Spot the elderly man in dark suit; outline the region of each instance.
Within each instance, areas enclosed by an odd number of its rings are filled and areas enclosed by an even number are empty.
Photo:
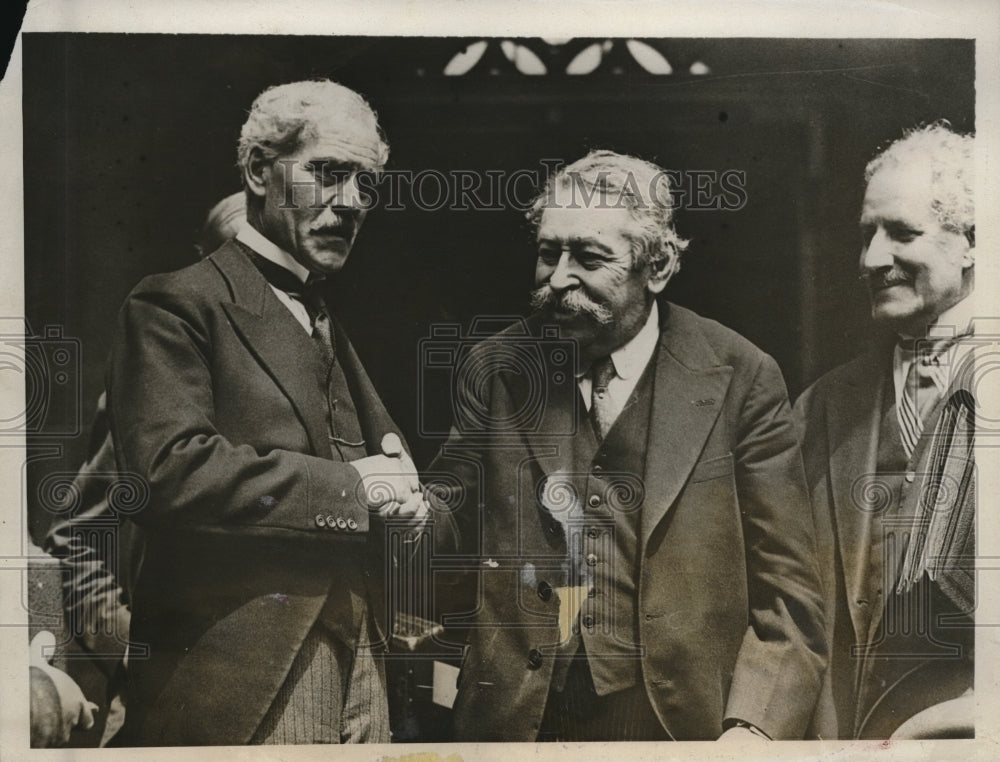
[[[805,465],[813,499],[827,595],[832,648],[829,672],[816,722],[819,733],[831,738],[971,735],[974,584],[973,580],[975,491],[973,462],[975,337],[971,296],[974,283],[973,139],[938,123],[912,131],[874,158],[865,171],[867,186],[861,214],[861,275],[870,293],[872,318],[887,335],[872,350],[821,377],[795,404],[802,428]]]
[[[107,379],[110,422],[120,469],[140,475],[148,487],[148,503],[132,517],[143,533],[144,553],[132,590],[131,639],[149,646],[149,658],[129,660],[129,707],[121,742],[156,745],[389,741],[384,669],[372,651],[386,637],[386,520],[421,523],[428,512],[413,466],[388,415],[341,327],[330,315],[318,287],[345,264],[365,214],[358,173],[382,168],[389,152],[372,109],[356,92],[326,80],[271,87],[256,99],[241,132],[238,157],[247,199],[247,223],[235,237],[201,262],[178,272],[147,278],[135,288],[123,306]]]
[[[669,183],[661,168],[633,157],[598,150],[557,172],[529,214],[537,228],[536,314],[524,325],[482,343],[463,364],[454,433],[434,467],[459,475],[467,500],[456,511],[465,538],[477,539],[478,601],[464,613],[471,631],[454,706],[458,740],[632,740],[802,737],[819,687],[826,651],[811,513],[789,404],[779,369],[769,356],[720,324],[657,298],[677,270],[685,243],[675,233]],[[542,323],[554,323],[569,346],[547,337]],[[566,364],[575,345],[576,367]]]

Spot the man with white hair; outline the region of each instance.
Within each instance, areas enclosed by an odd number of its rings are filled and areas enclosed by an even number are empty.
[[[819,686],[826,650],[811,512],[784,382],[774,360],[733,331],[658,297],[678,268],[685,242],[676,234],[668,174],[652,163],[608,151],[596,151],[558,171],[528,215],[536,227],[537,257],[528,332],[510,330],[476,347],[455,409],[497,426],[476,430],[460,417],[436,467],[458,473],[469,499],[455,511],[465,538],[480,540],[477,602],[455,704],[456,737],[466,741],[577,741],[802,738]],[[541,362],[539,374],[503,367],[502,358],[519,346]],[[531,342],[553,323],[576,348],[576,367],[568,367],[566,346]],[[521,412],[542,406],[538,421]]]
[[[849,738],[971,736],[975,589],[973,577],[975,502],[973,447],[975,416],[973,303],[975,240],[973,195],[974,139],[937,122],[911,131],[876,156],[865,169],[867,186],[861,213],[860,277],[868,287],[873,321],[888,335],[877,347],[820,378],[797,402],[807,476],[815,508],[832,648],[830,666],[815,723],[820,736]]]
[[[384,667],[372,652],[386,637],[387,516],[399,522],[423,523],[427,510],[414,467],[350,343],[322,297],[323,282],[345,264],[366,214],[358,173],[380,171],[389,153],[373,110],[358,93],[325,79],[269,88],[256,99],[241,132],[237,156],[246,195],[246,222],[232,239],[201,262],[174,273],[146,278],[123,304],[110,364],[108,394],[111,428],[120,470],[139,475],[148,488],[147,503],[130,517],[142,531],[144,553],[132,589],[131,641],[148,646],[148,658],[129,659],[128,711],[120,743],[140,745],[385,742],[390,738]]]

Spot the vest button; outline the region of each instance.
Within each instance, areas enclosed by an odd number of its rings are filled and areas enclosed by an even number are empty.
[[[326,524],[328,528],[336,530],[338,527],[337,521],[337,517],[329,514],[326,518]]]
[[[592,527],[587,530],[587,536],[592,539],[598,538],[599,532],[597,528]]]
[[[588,499],[588,504],[593,508],[600,506],[602,502],[602,498],[597,494],[591,494]]]
[[[916,475],[914,471],[908,471],[905,475],[905,481],[908,483],[914,483]]]
[[[586,615],[582,618],[582,622],[586,628],[590,629],[594,627],[595,623],[594,617],[590,615]]]
[[[528,654],[528,668],[532,670],[536,670],[542,665],[542,653],[537,649],[531,649]]]
[[[586,556],[586,562],[588,566],[595,566],[599,560],[595,554],[591,553]]]
[[[537,585],[537,594],[540,599],[544,601],[549,601],[552,596],[552,587],[548,582],[543,580]]]
[[[588,589],[587,596],[589,598],[594,598],[596,595],[596,589],[593,585]]]
[[[341,530],[346,530],[348,526],[347,521],[342,517],[338,517],[336,520],[337,527]]]
[[[603,469],[602,465],[598,463],[596,463],[592,465],[592,471],[596,474],[600,473]]]
[[[316,526],[321,527],[321,528],[326,526],[326,521],[325,516],[321,514],[317,514],[315,517],[315,522]]]

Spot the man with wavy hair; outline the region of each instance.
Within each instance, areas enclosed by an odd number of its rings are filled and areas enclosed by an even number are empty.
[[[149,503],[131,517],[142,532],[144,554],[132,588],[131,641],[148,646],[148,658],[129,658],[128,711],[120,743],[149,745],[384,742],[390,738],[384,668],[373,652],[386,639],[386,517],[419,524],[428,512],[413,465],[349,341],[322,298],[324,278],[336,275],[346,262],[366,213],[359,173],[380,171],[389,156],[375,113],[359,93],[325,80],[292,83],[267,89],[253,103],[239,140],[238,161],[246,196],[246,222],[234,238],[190,268],[142,280],[124,303],[110,363],[108,395],[111,428],[120,470],[140,475],[149,487]]]
[[[536,229],[535,314],[523,334],[510,330],[478,346],[469,362],[484,370],[463,374],[477,385],[460,390],[456,408],[498,425],[477,430],[460,418],[437,466],[460,473],[469,500],[455,511],[466,538],[481,538],[477,605],[469,613],[472,627],[454,709],[458,740],[570,741],[802,738],[819,685],[826,649],[808,496],[784,383],[775,361],[733,331],[658,297],[678,268],[686,243],[676,234],[668,174],[652,163],[607,151],[595,151],[555,173],[528,214]],[[554,324],[576,348],[576,367],[566,367],[563,348],[537,343],[541,375],[496,366],[495,357],[546,332],[542,324]],[[539,400],[544,407],[538,420],[518,415]]]
[[[972,730],[975,487],[973,453],[975,416],[973,291],[975,250],[973,136],[958,134],[941,122],[911,130],[872,159],[865,171],[867,186],[861,213],[860,277],[869,290],[872,318],[885,335],[875,348],[822,377],[800,397],[795,408],[802,427],[804,458],[815,510],[832,648],[830,666],[816,720],[817,731],[825,737],[859,738],[971,736]]]

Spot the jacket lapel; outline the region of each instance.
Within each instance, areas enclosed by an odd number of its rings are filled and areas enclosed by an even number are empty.
[[[500,376],[506,395],[497,401],[488,414],[498,420],[518,421],[521,428],[520,434],[527,449],[545,476],[567,465],[570,454],[572,437],[587,434],[590,426],[585,409],[580,402],[578,387],[573,375],[569,374],[564,383],[546,386],[555,376],[567,374],[567,366],[554,367],[550,361],[550,353],[545,350],[545,341],[537,339],[543,327],[539,318],[534,316],[526,321],[526,330],[516,326],[505,332],[504,346],[500,346],[499,356],[503,356],[511,343],[510,337],[525,337],[522,349],[529,350],[537,347],[542,350],[537,372],[532,366],[517,372],[505,372]],[[536,417],[532,414],[541,405]],[[482,401],[489,406],[492,401]],[[541,378],[536,377],[540,370]]]
[[[326,402],[316,379],[320,371],[320,360],[310,338],[284,305],[277,298],[267,282],[235,243],[229,242],[210,258],[230,285],[233,301],[222,305],[236,330],[250,351],[290,401],[307,433],[315,455],[330,458],[325,419]]]
[[[855,601],[868,599],[868,586],[873,573],[870,556],[871,534],[874,522],[871,510],[865,509],[868,502],[878,502],[878,483],[865,481],[876,474],[879,434],[886,382],[885,353],[877,351],[859,358],[854,372],[848,374],[835,386],[824,411],[830,458],[829,464],[839,553],[844,573],[848,607],[858,642],[867,642],[869,625]]]
[[[676,308],[667,308],[658,351],[645,471],[645,500],[642,511],[642,547],[645,547],[652,532],[668,513],[694,467],[722,408],[733,375],[733,367],[722,364],[701,334],[696,323]]]

